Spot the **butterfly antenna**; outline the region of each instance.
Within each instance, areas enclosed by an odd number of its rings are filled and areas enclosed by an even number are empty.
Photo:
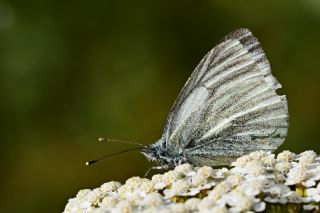
[[[125,141],[116,139],[112,139],[100,137],[98,140],[100,142],[108,142],[121,143],[130,144],[137,145],[142,147],[146,147],[145,145],[140,143],[129,141]]]
[[[85,164],[88,166],[93,164],[104,159],[114,156],[124,153],[136,150],[141,150],[141,148],[130,148],[132,149],[127,149],[119,152],[108,154],[99,158],[95,160],[87,161]]]

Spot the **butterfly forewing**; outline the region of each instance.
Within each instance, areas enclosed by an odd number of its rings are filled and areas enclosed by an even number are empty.
[[[255,150],[272,150],[278,147],[282,143],[287,132],[288,120],[287,102],[285,96],[276,95],[276,89],[282,87],[271,74],[270,66],[260,44],[248,29],[240,29],[227,36],[203,58],[190,77],[177,98],[168,117],[163,136],[164,146],[170,153],[184,153],[189,161],[199,165],[203,161],[216,165],[218,160],[223,163],[226,157],[237,157]]]

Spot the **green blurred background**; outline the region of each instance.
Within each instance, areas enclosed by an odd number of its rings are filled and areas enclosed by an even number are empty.
[[[320,152],[319,140],[320,114],[320,0],[216,1],[109,1],[63,1],[59,0],[31,1],[12,0],[0,3],[0,37],[1,151],[1,183],[0,212],[61,212],[69,198],[75,196],[79,189],[96,187],[106,181],[115,180],[123,181],[133,175],[143,175],[150,165],[138,152],[129,153],[103,161],[91,167],[85,167],[84,162],[102,155],[125,149],[129,146],[97,143],[97,138],[102,136],[148,143],[152,143],[160,137],[164,122],[174,100],[190,74],[202,57],[226,34],[240,27],[247,27],[252,30],[263,46],[271,63],[274,74],[284,87],[279,92],[288,96],[290,119],[289,136],[279,150],[287,149],[298,152],[310,149]]]

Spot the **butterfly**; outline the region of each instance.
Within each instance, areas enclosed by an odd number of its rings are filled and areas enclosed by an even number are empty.
[[[287,134],[288,124],[288,110],[286,96],[280,96],[275,91],[282,86],[272,74],[268,60],[258,41],[248,29],[241,28],[227,35],[212,49],[204,56],[187,81],[174,103],[166,121],[162,136],[157,142],[141,149],[141,153],[150,161],[156,161],[164,169],[172,168],[183,163],[188,163],[195,166],[209,166],[228,165],[237,158],[253,151],[261,150],[272,151],[282,144]]]

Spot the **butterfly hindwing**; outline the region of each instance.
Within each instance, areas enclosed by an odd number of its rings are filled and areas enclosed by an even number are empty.
[[[279,146],[283,141],[287,131],[288,121],[287,103],[285,96],[276,95],[276,89],[282,87],[272,75],[270,66],[260,44],[248,29],[240,29],[227,36],[203,58],[190,77],[177,98],[168,117],[163,136],[165,144],[162,145],[171,153],[183,153],[196,164],[202,161],[218,161],[223,161],[224,157],[233,156],[238,157],[251,151],[263,149],[272,150]]]

